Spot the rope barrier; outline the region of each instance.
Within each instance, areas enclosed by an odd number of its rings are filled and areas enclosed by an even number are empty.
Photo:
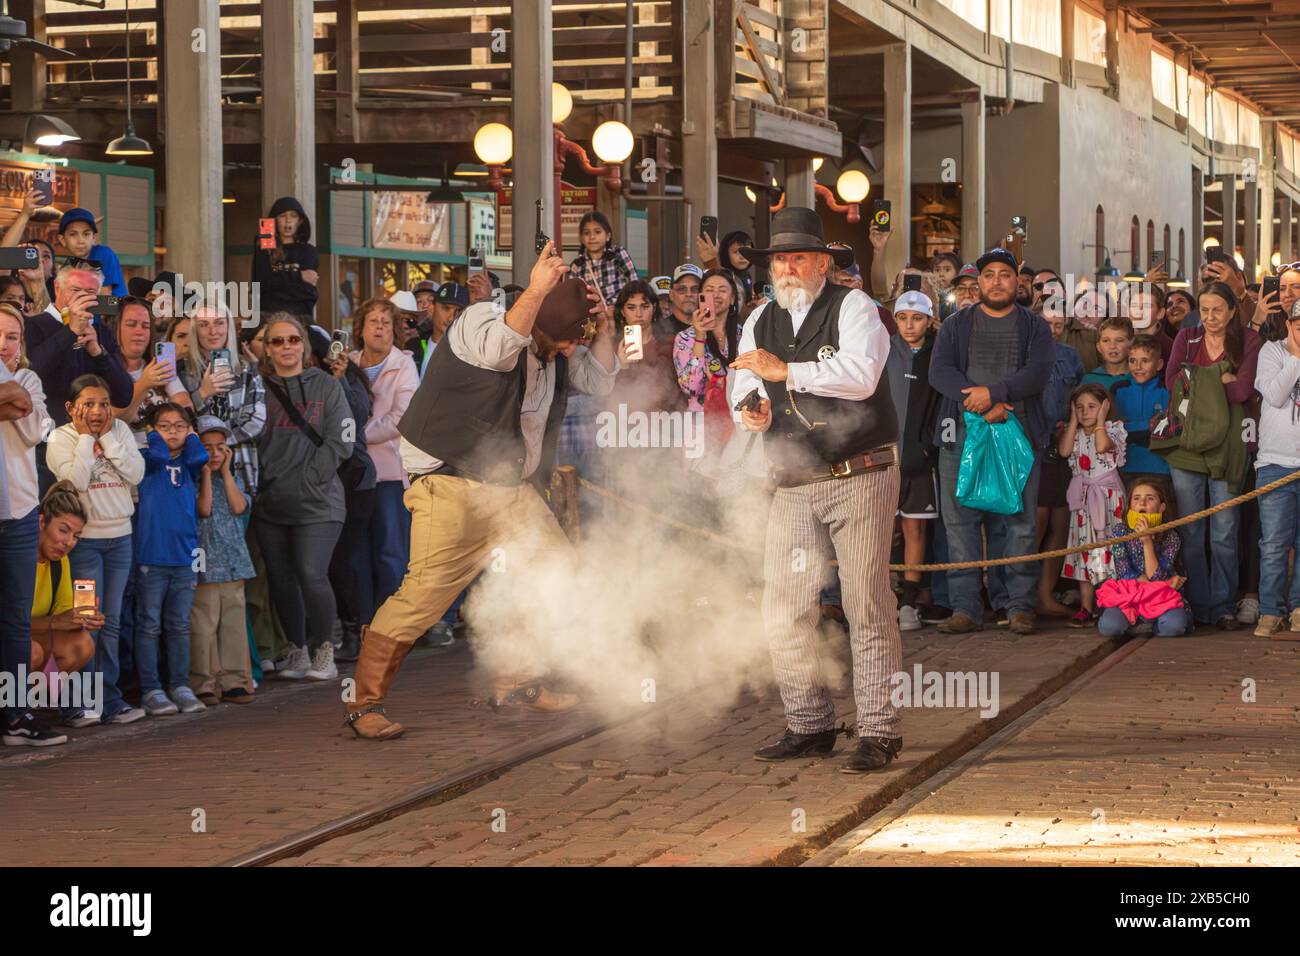
[[[929,564],[889,564],[890,571],[951,571],[1025,563],[1056,558],[1103,548],[1152,535],[1193,523],[1266,494],[1300,478],[1300,470],[1204,510],[1163,523],[1156,529],[1132,533],[1087,544],[1028,555],[970,561]],[[662,523],[698,537],[706,538],[733,549],[740,545],[736,541],[708,530],[691,526],[661,514],[579,476],[577,480],[581,487]]]

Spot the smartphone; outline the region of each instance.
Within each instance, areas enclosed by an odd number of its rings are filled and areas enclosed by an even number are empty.
[[[1161,250],[1152,250],[1150,254],[1148,269],[1150,270],[1154,269],[1165,262],[1165,253]]]
[[[544,206],[543,202],[540,198],[536,200],[536,211],[535,252],[540,255],[543,250],[550,239],[542,229],[544,213]],[[558,254],[554,249],[552,254]]]
[[[1011,218],[1011,227],[1013,233],[1017,233],[1023,236],[1027,236],[1028,221],[1026,216],[1020,215],[1013,215]]]
[[[624,341],[627,362],[640,361],[644,358],[642,332],[642,326],[634,324],[629,324],[624,327]]]
[[[761,287],[761,294],[767,301],[774,301],[775,299],[774,286],[770,283],[764,283]]]
[[[228,380],[233,377],[231,354],[228,348],[216,348],[211,351],[211,368],[214,379],[220,378]]]
[[[94,579],[76,579],[73,584],[74,598],[73,610],[75,615],[82,616],[90,616],[95,614],[97,610],[96,583]]]
[[[32,172],[32,188],[41,193],[41,202],[43,206],[53,205],[54,170],[51,166]]]
[[[478,249],[470,249],[468,257],[468,267],[471,272],[480,272],[485,270],[484,260]]]
[[[1260,296],[1261,300],[1271,294],[1275,295],[1279,292],[1280,282],[1280,277],[1276,276],[1265,276],[1262,280],[1261,285]],[[1275,305],[1270,308],[1270,314],[1280,310],[1280,306]]]
[[[270,237],[274,239],[276,233],[275,226],[275,218],[259,218],[259,235],[265,237]]]
[[[878,230],[882,232],[887,232],[891,230],[891,225],[892,205],[890,200],[884,199],[878,199],[873,201],[873,213],[872,211],[873,222]]]
[[[174,370],[177,364],[177,360],[176,343],[165,341],[156,343],[155,348],[155,359],[161,363],[169,363]]]
[[[350,334],[348,330],[344,329],[336,329],[331,332],[331,342],[327,354],[328,358],[331,362],[336,360],[346,352],[350,343]]]
[[[711,216],[700,216],[700,234],[708,237],[711,243],[716,247],[718,240],[718,221],[717,217]]]
[[[903,275],[903,283],[902,285],[903,291],[921,291],[923,276],[918,273],[907,273]]]
[[[120,309],[120,301],[119,297],[112,295],[101,294],[97,296],[97,303],[93,314],[105,317],[114,317],[118,316]]]
[[[1227,261],[1228,257],[1221,245],[1211,245],[1205,249],[1205,254],[1207,261],[1214,262]]]

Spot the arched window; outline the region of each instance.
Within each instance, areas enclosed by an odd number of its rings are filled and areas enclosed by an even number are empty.
[[[1105,223],[1105,217],[1102,205],[1098,203],[1095,213],[1095,233],[1094,238],[1095,250],[1095,268],[1098,272],[1104,265]]]
[[[1171,270],[1172,263],[1167,260],[1172,256],[1171,233],[1171,229],[1170,224],[1166,223],[1163,230],[1163,238],[1162,253],[1165,258],[1165,269],[1172,277],[1173,273]]]
[[[1186,249],[1185,232],[1184,228],[1180,227],[1178,238],[1178,272],[1185,276],[1196,270],[1191,268],[1186,261]]]

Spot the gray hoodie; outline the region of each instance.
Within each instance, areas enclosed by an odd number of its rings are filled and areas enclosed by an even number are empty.
[[[353,437],[363,425],[354,422],[343,388],[335,378],[318,368],[308,368],[300,376],[287,379],[272,375],[267,377],[266,425],[257,439],[261,470],[255,506],[258,518],[272,523],[293,525],[345,520],[346,514],[344,491],[336,472],[340,463],[352,453]],[[297,428],[270,386],[280,386],[324,443],[319,448]]]

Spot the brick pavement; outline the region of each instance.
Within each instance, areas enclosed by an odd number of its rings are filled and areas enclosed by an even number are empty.
[[[1300,644],[1262,640],[1240,631],[1148,643],[903,815],[860,840],[832,865],[869,866],[925,865],[1300,865]],[[1255,701],[1243,700],[1245,680],[1254,681]]]
[[[959,740],[993,732],[993,721],[982,721],[975,709],[910,709],[905,713],[905,754],[885,772],[864,777],[840,774],[838,759],[766,764],[752,760],[752,750],[776,736],[783,726],[780,703],[773,689],[744,697],[723,713],[708,713],[688,700],[661,706],[650,716],[532,761],[459,798],[415,811],[336,840],[277,865],[589,865],[768,864],[801,860],[944,761]],[[927,670],[998,670],[1003,720],[1047,681],[1111,646],[1094,635],[1073,631],[1025,638],[994,630],[958,639],[928,631],[904,638],[906,668],[921,662]],[[839,718],[853,722],[849,697],[837,695]]]
[[[337,686],[268,684],[259,701],[244,707],[224,705],[203,714],[142,721],[128,727],[70,731],[73,743],[47,751],[0,751],[0,818],[5,821],[5,864],[128,865],[217,863],[418,788],[544,736],[579,730],[593,720],[591,713],[497,715],[470,707],[472,660],[460,644],[452,651],[415,651],[394,688],[389,709],[410,729],[405,738],[377,745],[355,740],[343,727]],[[471,792],[340,839],[289,863],[637,863],[720,862],[761,863],[802,858],[864,817],[965,735],[993,731],[973,710],[912,710],[905,717],[906,752],[887,773],[865,777],[839,775],[835,759],[774,766],[750,760],[752,749],[780,733],[780,701],[771,689],[747,696],[722,714],[664,699],[640,720],[528,763]],[[1026,695],[1107,645],[1095,635],[1068,630],[1021,639],[1001,630],[953,639],[929,630],[905,637],[905,660],[932,669],[997,669],[1004,714]],[[491,811],[506,811],[506,833],[491,831]],[[206,812],[206,832],[191,832],[195,807]],[[792,811],[804,811],[805,831],[792,831]],[[852,722],[848,696],[838,696],[840,715]]]

